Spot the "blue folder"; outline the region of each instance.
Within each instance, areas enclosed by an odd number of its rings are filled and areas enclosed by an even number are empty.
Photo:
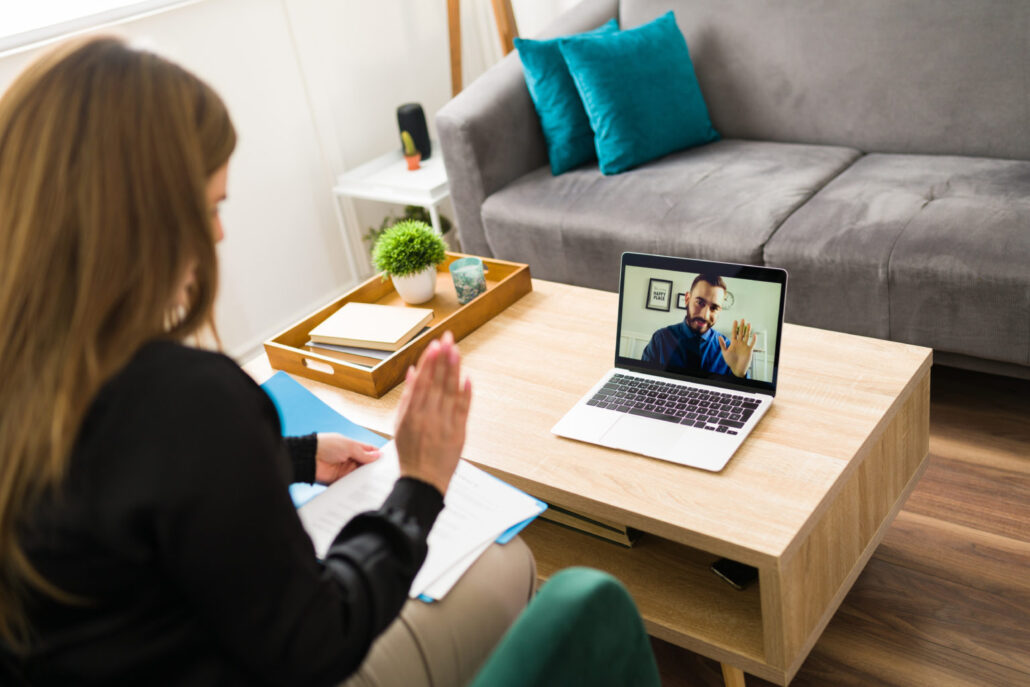
[[[269,379],[262,386],[277,408],[284,436],[296,436],[322,432],[336,432],[353,439],[379,447],[387,443],[387,439],[347,419],[325,403],[285,372],[279,371]],[[324,490],[325,486],[316,484],[296,483],[289,488],[295,507],[299,507]],[[501,544],[507,543],[533,520],[536,516],[514,526],[500,535],[496,541]],[[541,512],[547,508],[546,502],[536,500]]]

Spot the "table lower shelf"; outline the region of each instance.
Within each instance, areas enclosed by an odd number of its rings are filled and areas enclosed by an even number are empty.
[[[714,658],[730,662],[756,674],[760,674],[764,659],[760,590],[758,583],[742,591],[732,588],[708,568],[719,556],[650,535],[643,535],[634,547],[627,548],[539,518],[521,534],[536,556],[539,577],[546,579],[563,567],[582,565],[606,571],[618,578],[631,593],[651,635]]]

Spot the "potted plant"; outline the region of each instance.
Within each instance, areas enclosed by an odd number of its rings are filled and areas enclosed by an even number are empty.
[[[390,227],[402,220],[418,220],[431,225],[431,216],[428,210],[423,206],[407,205],[400,216],[386,215],[377,227],[369,227],[362,238],[367,242],[370,251],[371,251],[379,237]],[[441,235],[446,237],[453,227],[452,220],[441,214],[439,218]]]
[[[409,171],[416,170],[420,168],[421,153],[417,150],[412,137],[408,131],[402,131],[401,134],[404,155]]]
[[[434,295],[436,283],[436,265],[445,259],[445,244],[427,223],[415,220],[404,220],[387,229],[378,239],[373,249],[372,262],[383,274],[383,279],[389,274],[400,297],[408,304],[419,304],[430,300]]]

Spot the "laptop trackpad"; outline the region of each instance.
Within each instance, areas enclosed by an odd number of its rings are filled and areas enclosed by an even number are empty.
[[[606,445],[634,452],[650,453],[663,447],[667,448],[673,446],[683,434],[683,429],[680,425],[632,415],[623,415],[602,437],[601,442]]]

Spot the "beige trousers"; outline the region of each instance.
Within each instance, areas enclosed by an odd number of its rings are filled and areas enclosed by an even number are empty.
[[[492,544],[442,601],[429,604],[409,599],[398,617],[373,644],[369,654],[357,673],[340,687],[460,687],[471,681],[495,646],[529,601],[535,590],[536,568],[532,553],[520,537],[504,545]]]

